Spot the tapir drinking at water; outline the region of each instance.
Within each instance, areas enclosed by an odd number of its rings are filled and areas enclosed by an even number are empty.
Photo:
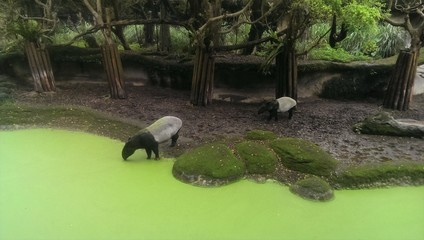
[[[178,136],[179,131],[182,126],[182,120],[176,117],[170,116],[166,116],[161,118],[149,126],[145,128],[140,131],[134,136],[130,138],[126,143],[122,151],[122,158],[125,160],[130,156],[138,149],[145,149],[147,155],[147,159],[150,159],[152,151],[154,152],[156,161],[159,159],[159,143],[167,141],[170,139],[172,140],[171,147],[175,146],[179,135]]]

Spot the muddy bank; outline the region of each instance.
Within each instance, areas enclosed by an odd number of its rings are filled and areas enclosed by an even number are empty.
[[[113,100],[108,97],[108,88],[106,84],[96,83],[75,84],[71,83],[58,84],[58,92],[51,94],[38,94],[30,93],[32,89],[21,87],[14,91],[12,97],[19,103],[49,105],[72,105],[83,106],[111,114],[120,118],[129,118],[140,126],[144,126],[165,115],[173,115],[183,119],[183,124],[178,147],[171,150],[166,145],[160,147],[171,156],[177,156],[188,149],[213,140],[243,135],[250,130],[259,129],[272,131],[281,136],[296,137],[312,141],[329,152],[340,161],[340,168],[363,163],[410,160],[424,163],[424,140],[413,138],[365,135],[358,135],[351,130],[352,125],[362,120],[366,117],[382,110],[380,100],[366,99],[362,101],[343,101],[327,100],[314,97],[299,99],[298,107],[293,119],[289,121],[286,114],[282,114],[278,122],[272,121],[268,123],[266,119],[267,115],[257,115],[258,101],[247,102],[215,100],[211,106],[205,107],[192,107],[189,102],[190,91],[178,90],[149,86],[128,86],[128,98],[123,100]],[[405,112],[389,111],[396,118],[412,118],[418,120],[424,120],[424,95],[417,95],[413,101],[411,110]],[[273,93],[260,92],[261,96],[251,94],[248,98],[272,97]],[[235,90],[230,93],[243,98],[246,94]]]

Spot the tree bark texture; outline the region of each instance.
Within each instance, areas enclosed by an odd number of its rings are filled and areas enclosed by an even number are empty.
[[[419,49],[414,51],[401,51],[397,59],[395,69],[389,82],[384,101],[383,106],[386,108],[403,111],[408,110],[412,97],[412,90],[415,78],[416,70],[418,61],[419,53]]]
[[[103,65],[105,69],[110,90],[111,98],[116,99],[124,99],[127,97],[126,95],[124,83],[123,70],[120,55],[117,46],[114,44],[106,44],[101,47],[102,55]]]
[[[276,57],[276,90],[275,95],[277,99],[284,96],[290,97],[297,100],[297,59],[296,54],[294,49],[293,49],[288,45],[282,48],[284,49]]]
[[[212,52],[207,49],[201,47],[197,47],[196,52],[194,63],[193,75],[192,79],[191,98],[191,103],[196,106],[205,106],[211,103],[212,101],[213,92],[214,76],[215,60]]]
[[[37,92],[48,92],[56,90],[55,85],[55,81],[50,59],[47,49],[41,47],[37,44],[32,42],[26,42],[25,45],[25,50],[29,64],[33,80],[34,80],[34,90]]]
[[[259,22],[255,22],[257,23],[252,24],[248,35],[248,39],[247,42],[249,42],[257,40],[261,38],[265,30],[263,23]],[[252,7],[252,9],[250,19],[252,21],[254,21],[260,18],[262,14],[262,7],[263,1],[261,0],[254,0]],[[248,55],[252,54],[256,46],[255,45],[251,45],[243,49],[242,55]]]
[[[166,24],[162,24],[160,27],[159,49],[160,51],[165,52],[169,52],[171,47],[171,40],[170,29],[170,25]],[[168,13],[164,4],[165,3],[161,3],[160,6],[160,18],[162,19],[166,19],[164,18],[168,17]]]

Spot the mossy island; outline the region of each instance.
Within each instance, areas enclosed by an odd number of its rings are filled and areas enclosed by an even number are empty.
[[[207,144],[183,154],[177,158],[173,168],[173,173],[176,178],[184,182],[198,186],[220,186],[232,183],[243,178],[264,181],[264,179],[274,180],[289,186],[291,191],[305,199],[316,201],[328,201],[334,198],[334,189],[369,188],[387,186],[412,185],[424,185],[424,164],[408,161],[379,164],[355,166],[344,169],[338,169],[338,160],[312,142],[302,139],[282,137],[278,137],[272,132],[261,130],[254,130],[246,133],[245,137],[240,139]]]

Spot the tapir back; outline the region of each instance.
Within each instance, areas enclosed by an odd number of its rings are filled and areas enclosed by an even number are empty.
[[[182,122],[179,118],[171,116],[166,116],[162,118],[161,118],[145,129],[150,132],[153,136],[154,137],[156,142],[160,143],[168,140],[178,132],[182,126]]]
[[[293,99],[289,97],[283,97],[276,99],[279,104],[278,112],[285,112],[289,110],[295,106],[296,106],[297,102]]]

